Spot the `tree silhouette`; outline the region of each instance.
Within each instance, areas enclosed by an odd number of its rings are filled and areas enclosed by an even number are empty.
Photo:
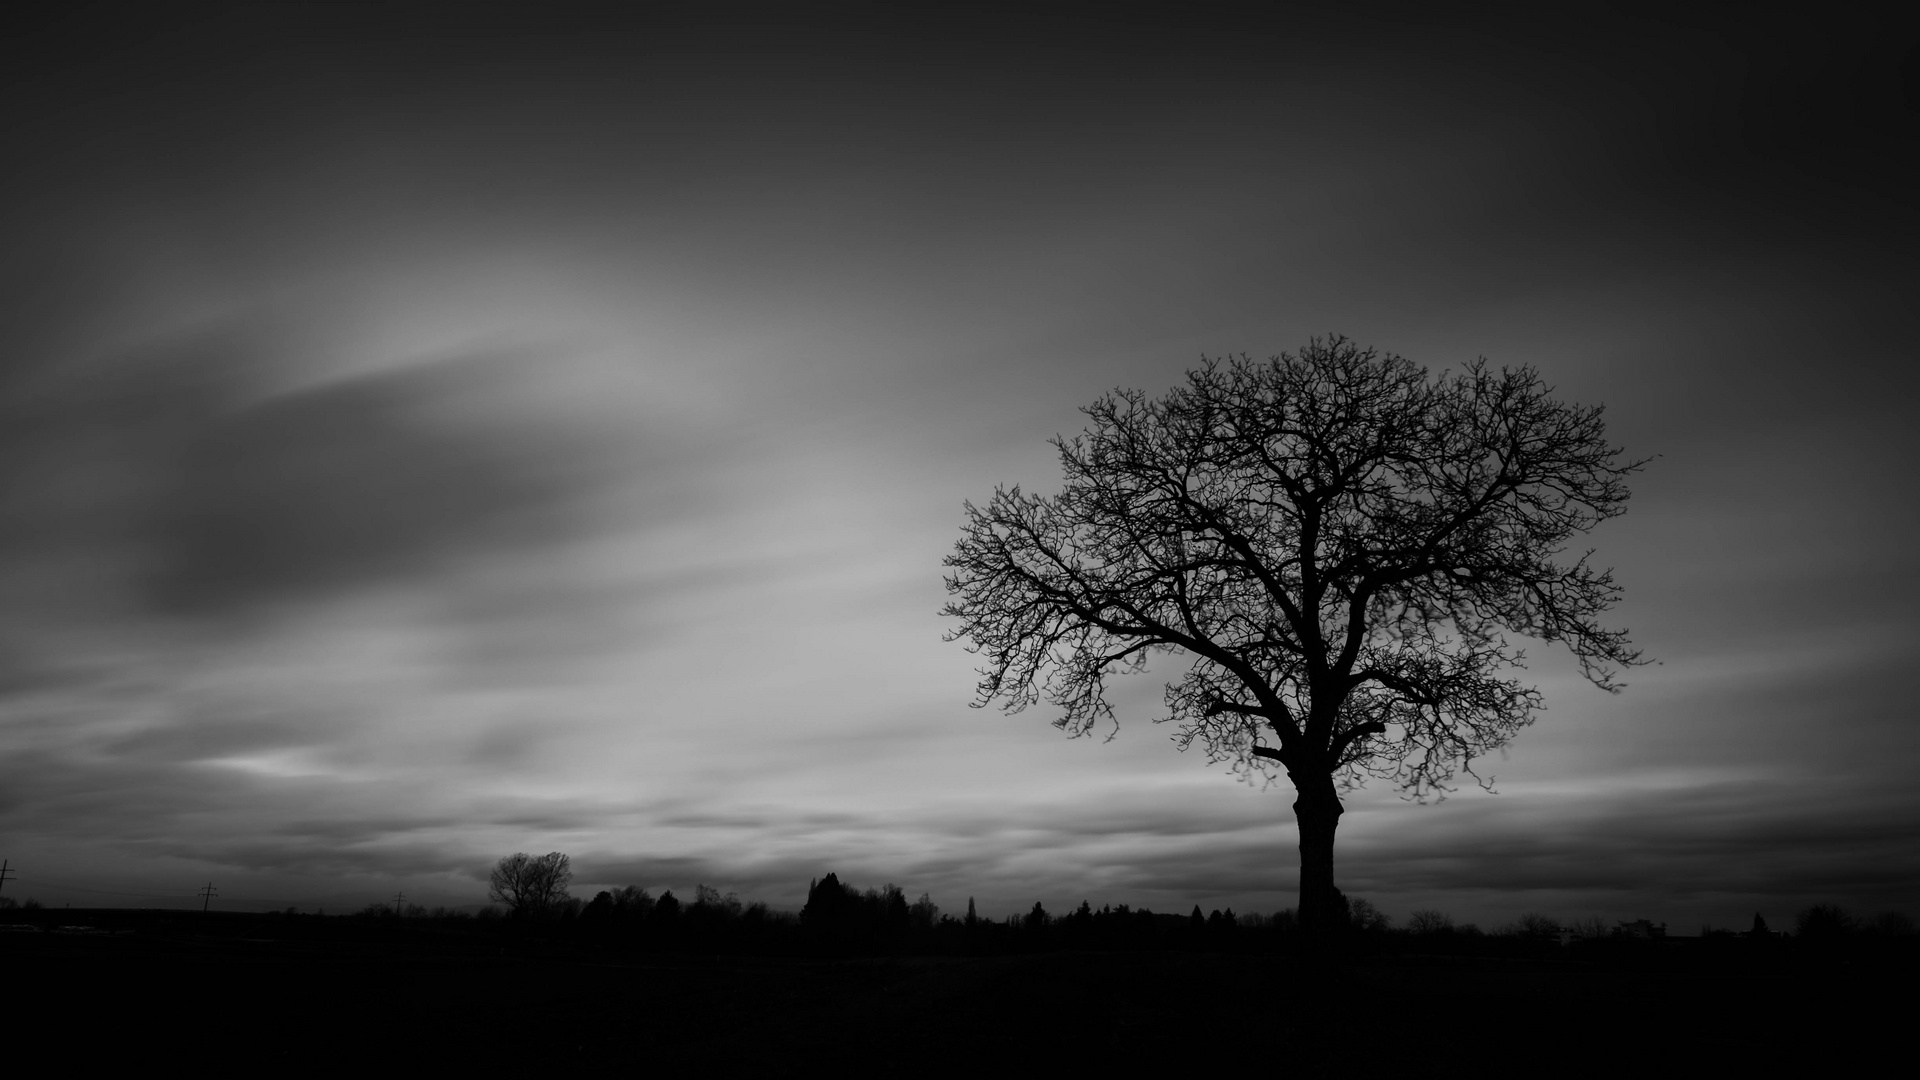
[[[1040,902],[1036,901],[1033,907],[1024,917],[1023,926],[1027,931],[1038,932],[1047,929],[1051,922],[1051,917]]]
[[[924,892],[912,905],[909,910],[911,924],[916,932],[929,932],[937,925],[939,917],[939,908],[931,899],[930,895]]]
[[[858,906],[858,894],[844,886],[834,872],[829,872],[824,878],[810,882],[807,900],[800,913],[801,924],[813,929],[825,931],[836,931],[852,921],[854,912]]]
[[[1836,905],[1818,904],[1800,912],[1796,919],[1796,936],[1804,939],[1829,940],[1851,934],[1857,927],[1851,915]]]
[[[488,900],[507,905],[510,914],[522,917],[549,914],[558,910],[571,899],[567,890],[572,878],[569,855],[553,852],[543,856],[532,856],[520,852],[503,858],[492,868]]]
[[[1589,681],[1613,691],[1616,669],[1640,661],[1624,635],[1597,622],[1619,593],[1609,571],[1561,558],[1569,539],[1624,511],[1626,477],[1641,467],[1604,442],[1600,408],[1559,404],[1531,367],[1493,370],[1482,360],[1435,379],[1409,361],[1334,338],[1264,362],[1207,360],[1162,399],[1116,390],[1084,409],[1091,426],[1070,440],[1055,437],[1067,483],[1055,497],[999,488],[985,508],[968,503],[962,537],[945,561],[954,639],[986,658],[975,706],[998,700],[1011,713],[1045,700],[1061,711],[1054,723],[1076,737],[1115,717],[1105,694],[1112,674],[1143,670],[1152,653],[1184,653],[1184,676],[1166,687],[1165,702],[1182,750],[1196,742],[1248,778],[1289,776],[1300,833],[1302,928],[1329,931],[1347,920],[1332,871],[1341,792],[1370,776],[1391,779],[1416,798],[1440,789],[1531,721],[1541,695],[1504,674],[1524,659],[1508,632],[1568,645]]]
[[[1391,929],[1392,919],[1365,898],[1348,898],[1348,910],[1351,928],[1356,930],[1377,932]]]

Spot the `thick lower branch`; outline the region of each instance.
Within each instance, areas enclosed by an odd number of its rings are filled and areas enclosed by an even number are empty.
[[[1334,741],[1332,757],[1336,761],[1342,760],[1347,749],[1357,740],[1368,735],[1384,734],[1387,729],[1385,724],[1377,721],[1371,721],[1359,725],[1343,733]]]

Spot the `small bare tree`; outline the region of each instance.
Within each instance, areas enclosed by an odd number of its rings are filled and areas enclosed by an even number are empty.
[[[1563,555],[1571,538],[1624,511],[1627,477],[1645,462],[1621,461],[1604,439],[1600,408],[1558,403],[1531,367],[1493,370],[1482,360],[1436,380],[1411,362],[1336,338],[1269,361],[1206,361],[1163,399],[1117,390],[1084,409],[1092,424],[1072,440],[1055,438],[1067,484],[1055,497],[1001,488],[984,508],[968,504],[962,536],[946,562],[955,638],[986,658],[975,706],[999,699],[1009,712],[1046,700],[1061,711],[1054,723],[1076,737],[1115,717],[1105,695],[1112,674],[1143,670],[1152,653],[1184,653],[1187,663],[1164,697],[1182,749],[1196,742],[1246,775],[1291,779],[1300,838],[1302,928],[1334,930],[1348,918],[1332,872],[1341,791],[1371,775],[1396,782],[1417,798],[1446,784],[1531,722],[1541,695],[1505,673],[1524,660],[1508,633],[1566,645],[1595,685],[1616,690],[1615,671],[1640,661],[1624,634],[1598,621],[1619,593],[1609,572]]]
[[[506,905],[510,914],[523,917],[548,914],[558,910],[571,899],[568,890],[572,877],[569,855],[553,852],[541,857],[518,853],[502,858],[491,871],[488,900]]]
[[[1383,932],[1392,928],[1392,918],[1379,910],[1374,904],[1364,898],[1350,897],[1347,902],[1351,928],[1355,930],[1374,932]]]
[[[1531,912],[1523,915],[1505,930],[1510,936],[1538,939],[1547,939],[1556,938],[1561,932],[1563,928],[1555,919],[1538,913]]]

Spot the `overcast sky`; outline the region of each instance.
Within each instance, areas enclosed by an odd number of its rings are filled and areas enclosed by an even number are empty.
[[[1908,678],[1920,653],[1916,520],[1916,120],[1912,26],[1838,18],[1823,26],[1658,22],[1596,12],[1588,21],[1285,18],[1258,28],[965,21],[944,26],[494,21],[458,11],[397,21],[246,6],[177,18],[61,6],[60,22],[5,39],[0,337],[0,851],[19,871],[6,892],[48,903],[183,905],[209,881],[229,908],[480,902],[487,866],[510,851],[572,853],[578,893],[625,883],[689,894],[697,881],[794,909],[824,872],[998,915],[1040,902],[1273,910],[1295,902],[1292,791],[1251,787],[1170,744],[1152,673],[1123,683],[1118,738],[1066,740],[1043,715],[970,710],[975,658],[943,639],[941,559],[997,482],[1054,491],[1061,477],[1048,437],[1081,429],[1079,407],[1118,385],[1162,393],[1205,355],[1278,353],[1335,332],[1441,371],[1475,358],[1536,366],[1566,401],[1606,404],[1610,438],[1654,462],[1634,483],[1629,512],[1590,537],[1626,592],[1614,618],[1655,659],[1610,697],[1544,646],[1532,651],[1549,710],[1483,771],[1497,786],[1415,806],[1379,784],[1349,798],[1336,856],[1339,884],[1401,919],[1421,907],[1492,925],[1524,912],[1735,925],[1830,900],[1860,911],[1920,908],[1920,731]]]

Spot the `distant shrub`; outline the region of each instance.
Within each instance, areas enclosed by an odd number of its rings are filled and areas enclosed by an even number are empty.
[[[1820,904],[1806,909],[1799,913],[1796,920],[1796,936],[1813,939],[1831,939],[1852,933],[1857,928],[1854,919],[1837,905]]]
[[[1883,911],[1866,920],[1862,928],[1865,932],[1876,936],[1895,937],[1912,936],[1915,932],[1915,924],[1913,919],[1903,913],[1895,911]]]
[[[1502,928],[1499,932],[1502,936],[1507,936],[1531,939],[1546,939],[1556,937],[1562,929],[1558,921],[1538,913],[1526,913],[1514,922]]]
[[[1036,901],[1033,907],[1026,915],[1023,920],[1023,927],[1030,931],[1037,931],[1044,930],[1051,921],[1051,917],[1040,902]],[[1198,908],[1196,907],[1195,914],[1198,918]]]
[[[1383,932],[1391,928],[1393,920],[1365,898],[1347,897],[1350,925],[1355,930],[1369,932]]]
[[[1591,941],[1604,939],[1610,936],[1611,930],[1604,921],[1597,916],[1588,917],[1574,920],[1565,927],[1577,941]]]
[[[742,923],[751,926],[768,926],[789,927],[798,926],[799,920],[795,913],[775,910],[763,902],[756,901],[747,905],[741,916]]]
[[[938,922],[939,908],[931,899],[929,894],[924,893],[909,907],[910,923],[916,931],[925,932],[930,931]],[[1083,910],[1087,905],[1083,901]]]
[[[734,893],[722,894],[718,889],[703,883],[696,885],[695,900],[688,910],[688,915],[718,921],[729,921],[738,917],[744,906]]]
[[[1239,921],[1232,909],[1228,908],[1224,912],[1216,908],[1208,915],[1204,925],[1206,939],[1216,947],[1225,943],[1223,939],[1229,938],[1239,930]]]
[[[652,914],[656,901],[647,890],[630,885],[610,892],[613,912],[617,918],[642,919]]]
[[[1408,930],[1417,935],[1428,935],[1449,932],[1455,928],[1452,917],[1446,913],[1430,909],[1424,909],[1413,912],[1409,918]]]
[[[807,901],[800,914],[800,921],[816,941],[831,943],[836,947],[872,947],[884,942],[897,943],[911,932],[914,922],[913,906],[908,904],[902,887],[890,883],[879,889],[869,888],[863,892],[840,881],[836,873],[831,873],[809,884]],[[936,912],[929,897],[922,897],[929,910]]]

